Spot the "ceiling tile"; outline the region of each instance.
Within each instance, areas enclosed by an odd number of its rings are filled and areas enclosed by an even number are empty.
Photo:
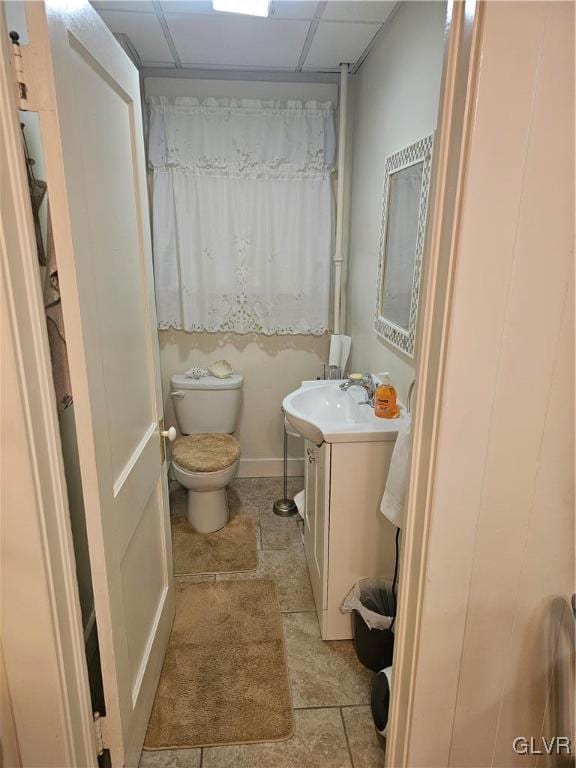
[[[277,18],[307,19],[311,20],[314,16],[319,3],[314,0],[273,0],[271,4],[271,11],[270,16]]]
[[[153,3],[149,0],[91,0],[91,3],[95,9],[99,11],[103,10],[124,11],[147,12],[154,13],[154,8]]]
[[[320,21],[303,68],[305,70],[337,69],[341,63],[355,63],[360,57],[374,36],[380,28],[380,24],[331,22]]]
[[[123,33],[127,34],[138,53],[142,61],[173,62],[172,56],[161,27],[155,14],[120,11],[98,11],[107,25],[115,33]]]
[[[226,15],[189,17],[184,14],[167,14],[166,19],[181,61],[187,65],[245,67],[295,68],[309,27],[309,21],[252,18]]]
[[[321,18],[326,21],[345,21],[384,22],[397,4],[394,0],[387,1],[375,0],[329,0]]]

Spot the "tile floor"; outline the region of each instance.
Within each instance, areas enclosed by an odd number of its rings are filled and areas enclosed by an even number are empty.
[[[358,662],[351,641],[321,641],[303,548],[300,528],[295,518],[279,518],[272,513],[272,502],[282,496],[282,484],[279,478],[236,479],[228,489],[231,514],[245,513],[253,516],[256,522],[259,560],[258,570],[251,573],[193,577],[176,577],[177,581],[244,579],[259,577],[273,578],[277,583],[283,620],[296,724],[294,737],[284,742],[143,753],[139,768],[381,768],[384,764],[384,752],[373,726],[369,705],[370,685],[373,675]],[[183,492],[177,489],[170,498],[173,508],[183,505]],[[301,478],[290,479],[290,493],[298,491],[304,485]]]

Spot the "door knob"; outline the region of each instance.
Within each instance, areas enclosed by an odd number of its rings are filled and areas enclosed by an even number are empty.
[[[168,429],[169,430],[164,430],[160,432],[161,436],[168,439],[171,443],[172,442],[176,439],[176,430],[173,426]]]

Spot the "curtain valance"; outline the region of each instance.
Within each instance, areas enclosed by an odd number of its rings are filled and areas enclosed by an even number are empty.
[[[333,201],[329,173],[334,160],[334,128],[331,104],[210,99],[205,100],[153,98],[150,102],[149,160],[153,174],[153,230],[155,281],[159,327],[196,331],[274,334],[322,334],[327,330],[328,320]]]
[[[256,177],[285,179],[325,177],[330,171],[334,162],[335,146],[333,112],[332,103],[290,101],[286,102],[220,98],[210,98],[201,102],[197,99],[180,97],[171,101],[164,97],[150,97],[150,115],[149,161],[153,169],[176,168],[184,172],[199,175]]]

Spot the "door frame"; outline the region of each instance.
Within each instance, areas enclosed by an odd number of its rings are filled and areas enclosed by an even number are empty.
[[[0,21],[0,112],[1,116],[0,159],[8,158],[10,192],[1,197],[2,237],[6,238],[4,222],[13,220],[10,258],[2,248],[2,271],[10,297],[11,335],[18,358],[17,371],[28,417],[24,426],[36,475],[37,520],[41,538],[41,554],[45,564],[43,589],[48,593],[53,621],[44,634],[37,633],[38,654],[45,654],[47,665],[56,659],[60,685],[44,693],[67,715],[60,732],[52,734],[61,747],[61,766],[96,765],[94,735],[66,491],[42,299],[38,275],[33,227],[16,110],[14,69],[3,17]],[[452,0],[447,18],[443,80],[433,174],[434,182],[425,261],[424,295],[420,323],[420,347],[417,359],[417,400],[413,420],[414,443],[400,585],[401,612],[399,616],[394,678],[403,684],[393,685],[386,765],[405,766],[410,735],[408,724],[416,674],[419,627],[423,594],[433,470],[437,448],[437,426],[440,413],[445,351],[452,299],[451,289],[468,138],[468,125],[473,104],[476,70],[479,53],[482,3],[475,0]],[[28,709],[18,706],[16,685],[12,691],[16,726],[19,737],[37,727],[39,714],[33,701]],[[15,677],[19,659],[4,645],[8,682]],[[3,638],[17,636],[22,627],[4,617]],[[37,702],[45,691],[38,690]]]
[[[447,18],[442,81],[433,159],[431,201],[423,260],[423,300],[419,314],[416,365],[415,405],[412,418],[412,445],[403,537],[398,602],[401,607],[396,624],[396,637],[385,766],[408,767],[410,741],[414,724],[412,715],[418,672],[419,646],[422,622],[435,470],[439,449],[439,427],[444,396],[444,381],[453,297],[453,285],[457,264],[460,223],[472,120],[474,116],[477,79],[481,55],[484,0],[449,0]]]
[[[97,766],[97,754],[67,493],[37,255],[36,244],[18,116],[15,69],[3,12],[0,8],[0,163],[3,187],[0,202],[0,267],[7,300],[8,326],[5,330],[15,352],[19,397],[3,403],[6,408],[22,409],[25,419],[21,429],[28,453],[18,456],[2,480],[7,499],[17,496],[22,483],[33,481],[35,504],[26,516],[17,509],[2,509],[2,546],[39,564],[38,569],[17,569],[12,560],[2,563],[2,585],[14,578],[26,578],[26,594],[48,608],[49,620],[35,625],[33,632],[17,605],[2,600],[2,641],[7,681],[22,764],[39,764],[37,756],[43,755],[45,766]],[[22,638],[26,637],[26,650],[22,648]]]
[[[462,54],[469,63],[462,123],[450,139],[454,161],[460,152],[462,161],[457,169],[444,161],[444,142],[439,147],[439,203],[447,209],[434,211],[429,250],[436,275],[425,310],[423,334],[424,358],[419,372],[423,397],[416,409],[417,440],[411,478],[404,562],[398,654],[392,684],[393,736],[386,765],[515,765],[513,739],[520,732],[551,737],[570,732],[560,719],[561,693],[552,686],[560,676],[570,675],[569,658],[561,659],[556,633],[574,626],[569,600],[575,582],[570,546],[559,541],[573,534],[573,431],[570,427],[573,403],[573,294],[573,173],[569,148],[573,148],[573,37],[573,3],[481,3],[469,19],[462,19]],[[535,350],[534,371],[526,387],[520,357]],[[451,108],[455,116],[463,104],[457,86]],[[455,51],[450,69],[455,71],[459,51]],[[533,419],[529,409],[535,402],[540,404]],[[442,292],[453,294],[453,301],[444,300]]]

